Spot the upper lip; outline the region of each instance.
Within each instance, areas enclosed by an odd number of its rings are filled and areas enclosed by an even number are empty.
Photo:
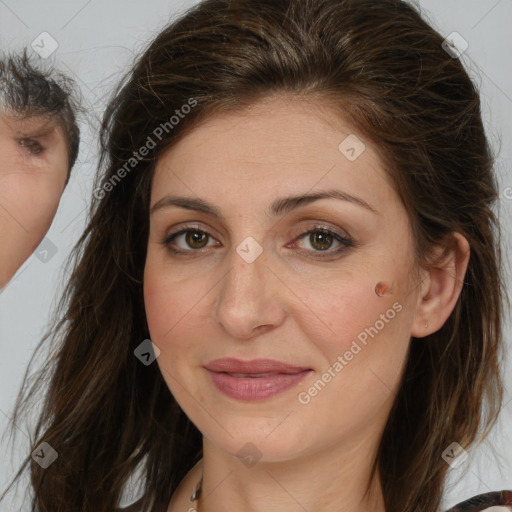
[[[204,366],[210,371],[219,372],[249,374],[273,373],[278,374],[293,374],[308,370],[311,368],[292,365],[275,360],[267,359],[256,359],[248,361],[244,361],[233,358],[221,358],[210,362]]]

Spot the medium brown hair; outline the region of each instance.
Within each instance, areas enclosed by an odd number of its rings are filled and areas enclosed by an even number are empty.
[[[440,330],[421,340],[412,339],[407,367],[380,445],[375,467],[381,479],[387,512],[435,512],[439,506],[448,467],[440,455],[454,440],[467,449],[496,420],[502,397],[500,366],[504,298],[498,222],[492,208],[497,195],[492,154],[482,124],[479,94],[460,61],[442,49],[443,39],[411,5],[399,0],[205,0],[158,34],[122,81],[106,111],[101,136],[103,146],[97,184],[103,192],[92,205],[88,224],[73,253],[73,272],[59,307],[61,318],[40,345],[53,338],[55,349],[13,418],[17,422],[23,402],[46,381],[50,381],[32,446],[46,440],[60,455],[48,469],[42,469],[27,456],[34,494],[33,509],[42,512],[113,511],[127,478],[141,461],[145,461],[143,510],[154,510],[155,503],[168,503],[179,482],[201,456],[201,435],[175,402],[156,364],[145,367],[134,355],[134,349],[149,335],[144,308],[142,279],[148,238],[150,190],[155,164],[162,153],[210,115],[241,108],[276,92],[332,104],[363,139],[374,141],[384,165],[407,210],[412,225],[417,266],[436,265],[428,259],[431,249],[454,231],[462,234],[470,243],[471,255],[462,291],[452,314]],[[156,146],[134,164],[134,155],[163,124],[166,128]],[[173,127],[168,127],[170,116],[193,98],[198,104]]]

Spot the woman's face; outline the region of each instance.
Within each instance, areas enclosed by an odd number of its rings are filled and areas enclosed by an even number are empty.
[[[166,382],[181,407],[206,438],[232,455],[251,455],[269,461],[281,461],[338,447],[376,446],[398,388],[407,353],[419,292],[413,271],[411,230],[405,209],[389,182],[372,145],[364,139],[365,150],[354,137],[354,132],[331,111],[292,98],[275,96],[237,113],[229,113],[210,118],[166,152],[157,163],[151,194],[150,231],[144,277],[144,295],[151,340],[161,350],[157,361]],[[286,199],[330,190],[337,190],[340,197],[311,200]],[[386,282],[392,292],[378,297],[375,289],[378,282]],[[227,361],[211,362],[229,357],[249,364],[244,366]],[[217,215],[198,206],[207,204]],[[254,360],[276,360],[258,365]]]
[[[68,156],[65,136],[61,128],[48,118],[32,118],[24,120],[0,111],[0,288],[4,287],[10,279],[39,244],[47,232],[55,215],[68,173]]]

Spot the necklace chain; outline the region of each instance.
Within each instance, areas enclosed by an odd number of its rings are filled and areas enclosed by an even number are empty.
[[[202,482],[203,478],[201,477],[198,483],[194,492],[191,496],[190,498],[190,502],[196,502],[199,498],[201,494],[202,486]],[[196,511],[198,510],[198,506],[196,506]]]

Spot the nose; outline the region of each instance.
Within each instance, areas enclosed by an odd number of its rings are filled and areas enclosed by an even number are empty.
[[[284,286],[272,270],[267,264],[267,259],[263,253],[254,261],[250,263],[246,262],[234,249],[230,261],[230,268],[219,284],[220,290],[215,303],[214,310],[215,321],[233,338],[247,340],[277,327],[284,321],[285,312],[281,298]]]

